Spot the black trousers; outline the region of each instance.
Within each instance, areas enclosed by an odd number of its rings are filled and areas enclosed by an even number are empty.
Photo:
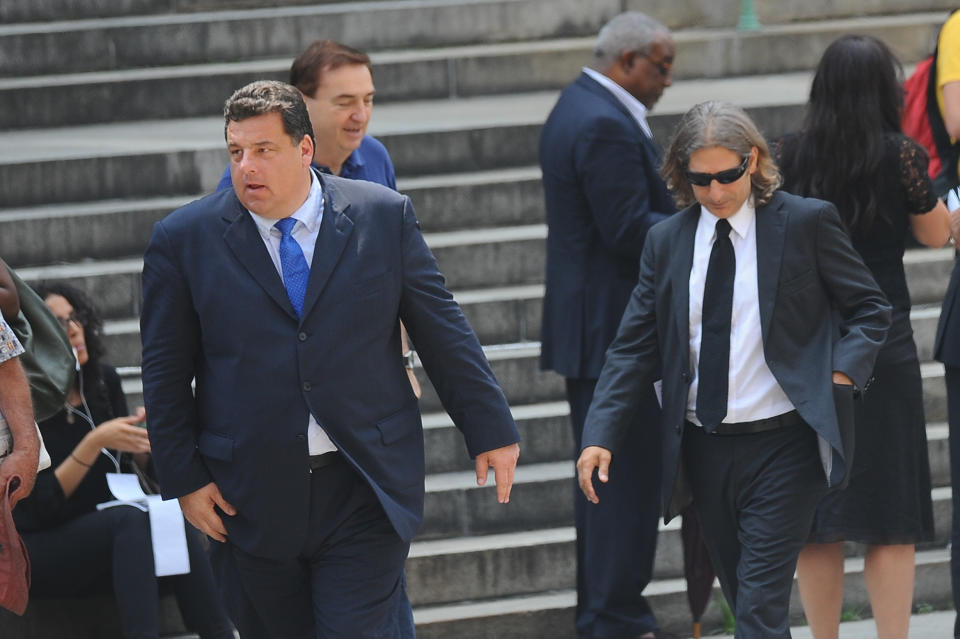
[[[305,547],[285,560],[253,556],[230,543],[211,542],[211,558],[231,616],[243,639],[399,639],[407,634],[409,604],[405,593],[403,568],[410,544],[400,539],[370,486],[347,462],[341,460],[311,473],[310,535]]]
[[[797,558],[807,540],[816,506],[827,490],[825,475],[819,458],[816,433],[805,424],[749,435],[710,435],[694,424],[686,423],[683,441],[683,459],[706,544],[725,595],[735,617],[737,639],[785,639],[790,637],[789,606]]]
[[[630,639],[658,628],[654,614],[642,593],[652,578],[658,526],[661,465],[661,444],[658,406],[651,386],[637,418],[614,456],[610,483],[597,485],[599,504],[588,503],[574,479],[574,498],[577,535],[577,600],[576,623],[580,639]],[[597,379],[568,379],[566,384],[575,444],[574,459],[579,455],[586,412],[592,400]]]
[[[951,571],[952,587],[955,610],[960,611],[960,368],[945,366],[945,373],[948,407],[949,446],[951,465],[951,486],[953,486],[952,509],[951,562]],[[960,637],[960,613],[955,620],[954,637]]]
[[[88,513],[55,528],[22,534],[32,563],[31,595],[69,597],[87,595],[94,591],[112,588],[117,603],[124,635],[128,639],[157,639],[158,632],[159,584],[155,575],[148,514],[134,507],[122,506]],[[202,535],[190,525],[186,523],[187,541],[191,570],[188,574],[158,578],[172,587],[186,626],[199,634],[202,639],[233,639],[233,631],[217,592]]]

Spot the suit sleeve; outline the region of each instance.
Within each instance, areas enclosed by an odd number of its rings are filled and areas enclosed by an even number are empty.
[[[576,162],[581,175],[583,189],[602,240],[608,249],[624,257],[639,258],[647,231],[656,223],[666,218],[672,211],[653,210],[647,175],[660,169],[650,164],[651,155],[646,153],[641,142],[637,140],[638,133],[614,118],[600,118],[594,124],[576,144]]]
[[[656,240],[649,238],[642,253],[639,282],[632,294],[620,324],[617,335],[606,352],[604,363],[584,425],[583,446],[600,446],[615,452],[638,408],[643,389],[655,380],[661,367],[661,359],[657,323],[656,290]]]
[[[195,376],[200,347],[200,330],[185,278],[176,260],[172,242],[161,221],[155,227],[145,255],[142,279],[143,289],[143,307],[141,315],[141,334],[143,345],[142,380],[152,454],[164,498],[176,498],[197,490],[213,480],[197,452],[198,412],[191,384]]]
[[[891,307],[857,252],[853,247],[848,235],[842,227],[838,213],[832,204],[825,203],[817,218],[817,249],[820,277],[826,287],[834,306],[840,313],[844,326],[841,336],[833,351],[832,370],[846,373],[860,389],[864,389],[872,372],[876,357],[885,340],[890,323]]]
[[[447,290],[435,259],[424,241],[409,198],[404,198],[402,229],[403,288],[400,303],[400,316],[414,343],[425,370],[435,388],[444,407],[464,436],[471,456],[518,442],[520,437],[505,398],[482,351],[480,344],[458,305]]]

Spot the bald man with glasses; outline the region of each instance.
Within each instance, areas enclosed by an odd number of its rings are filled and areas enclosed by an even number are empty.
[[[673,201],[659,175],[661,152],[647,122],[647,114],[670,84],[675,47],[667,27],[640,12],[627,12],[614,17],[599,33],[591,65],[564,90],[544,126],[539,146],[548,223],[546,289],[543,314],[541,367],[564,375],[577,453],[580,449],[584,419],[603,363],[604,352],[611,343],[631,292],[638,282],[639,260],[647,229],[675,212]],[[625,481],[611,485],[599,506],[589,506],[579,491],[575,491],[577,542],[577,628],[580,639],[630,639],[673,636],[659,629],[655,616],[642,593],[651,578],[656,544],[660,471],[659,436],[654,428],[635,428],[622,450],[629,462],[618,469]],[[659,409],[652,388],[644,395],[637,422],[655,424],[659,421]]]

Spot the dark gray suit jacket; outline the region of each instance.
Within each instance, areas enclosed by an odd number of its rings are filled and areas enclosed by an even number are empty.
[[[865,388],[890,322],[890,306],[851,244],[834,206],[824,201],[797,197],[780,191],[756,213],[758,292],[765,359],[774,376],[803,419],[828,443],[832,453],[824,459],[829,485],[844,483],[852,445],[852,424],[839,424],[831,371],[845,372],[859,388]],[[689,278],[700,206],[696,204],[650,229],[641,260],[640,282],[633,293],[614,342],[610,346],[584,430],[583,446],[598,445],[613,451],[615,466],[617,444],[635,409],[641,388],[663,378],[663,457],[662,508],[668,520],[687,502],[679,460],[691,374],[689,348]]]

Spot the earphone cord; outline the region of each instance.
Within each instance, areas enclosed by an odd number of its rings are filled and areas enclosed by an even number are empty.
[[[69,413],[80,417],[87,422],[92,431],[96,428],[90,409],[84,394],[83,383],[83,376],[82,371],[78,371],[77,375],[78,379],[78,390],[80,397],[83,410],[81,411],[67,403],[66,408]],[[119,461],[112,453],[105,448],[101,448],[100,452],[105,455],[112,461],[117,473],[121,472]]]

